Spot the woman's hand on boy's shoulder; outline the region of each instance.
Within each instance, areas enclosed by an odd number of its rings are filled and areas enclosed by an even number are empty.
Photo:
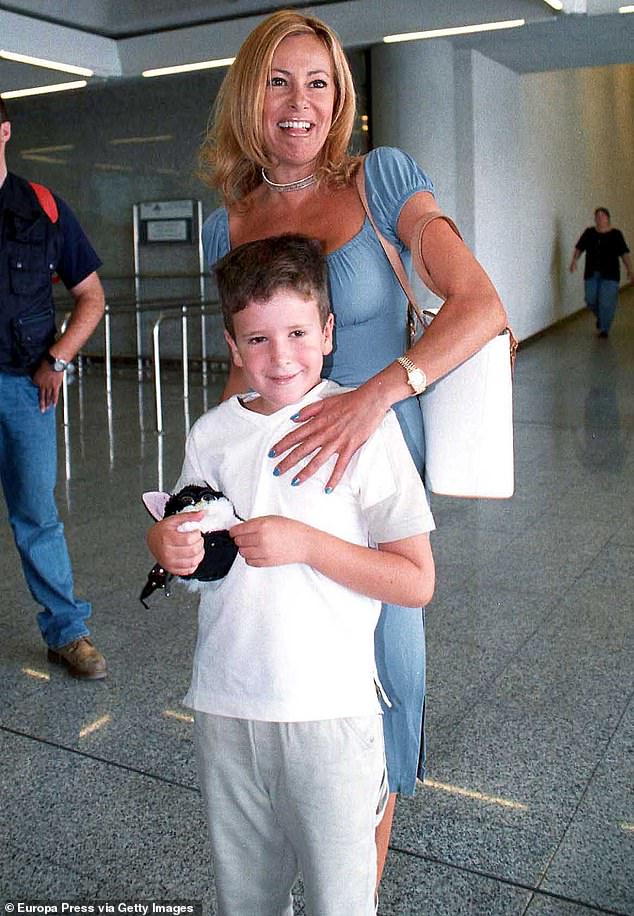
[[[258,567],[285,565],[295,563],[309,563],[313,528],[295,520],[275,515],[268,515],[254,518],[234,526],[229,532],[238,547],[240,553],[248,565]]]

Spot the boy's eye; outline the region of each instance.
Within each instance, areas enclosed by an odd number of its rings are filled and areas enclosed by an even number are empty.
[[[255,345],[260,343],[266,340],[267,339],[263,336],[256,336],[248,339],[248,344],[251,345]]]
[[[306,332],[304,329],[295,329],[295,330],[291,332],[291,336],[297,338],[305,336]]]

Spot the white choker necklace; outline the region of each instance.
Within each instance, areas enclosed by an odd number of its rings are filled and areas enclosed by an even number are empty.
[[[267,177],[264,167],[261,170],[262,177],[266,185],[278,192],[287,192],[305,189],[313,185],[317,180],[315,173],[306,177],[287,183],[276,183]]]

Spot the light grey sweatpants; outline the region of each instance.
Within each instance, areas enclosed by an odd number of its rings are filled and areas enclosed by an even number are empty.
[[[195,712],[196,754],[210,837],[219,916],[293,916],[291,889],[300,871],[303,878],[308,916],[373,916],[376,873],[375,829],[387,799],[387,789],[381,716],[286,723],[234,719]]]

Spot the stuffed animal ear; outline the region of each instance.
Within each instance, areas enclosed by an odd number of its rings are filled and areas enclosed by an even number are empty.
[[[142,497],[145,507],[155,520],[161,520],[164,516],[165,507],[170,497],[169,493],[158,491],[147,491]]]

